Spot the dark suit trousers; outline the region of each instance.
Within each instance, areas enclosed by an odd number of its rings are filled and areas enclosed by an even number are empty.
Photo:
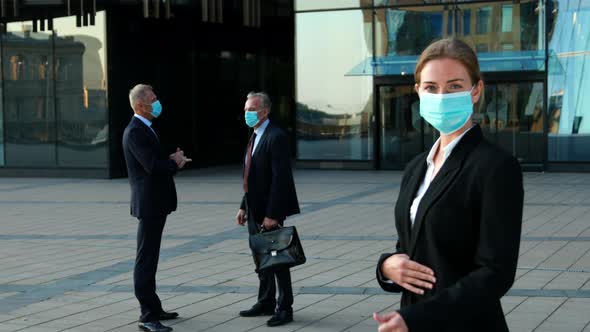
[[[139,223],[137,237],[137,251],[134,272],[134,287],[135,295],[139,302],[141,307],[141,311],[140,322],[148,322],[158,320],[158,315],[163,311],[160,299],[156,293],[156,273],[158,264],[162,234],[166,220],[166,216],[160,217],[140,218]]]
[[[282,310],[292,312],[293,296],[291,281],[290,268],[282,268],[278,269],[261,271],[257,271],[259,282],[258,303],[267,307],[276,308],[276,310]],[[258,233],[261,227],[261,223],[264,218],[258,223],[248,208],[248,231],[250,235]],[[278,284],[279,295],[277,300],[275,300],[276,289]],[[279,224],[283,225],[284,220],[279,220]]]

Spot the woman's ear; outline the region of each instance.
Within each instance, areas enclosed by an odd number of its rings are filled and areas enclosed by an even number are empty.
[[[472,103],[475,104],[479,101],[482,95],[484,87],[483,81],[481,80],[479,80],[477,84],[474,87],[474,92],[472,95]]]
[[[414,88],[417,94],[419,94],[419,84],[417,83],[415,83]]]

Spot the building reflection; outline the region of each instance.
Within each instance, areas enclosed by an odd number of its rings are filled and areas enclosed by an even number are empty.
[[[35,33],[31,31],[31,25],[23,23],[9,24],[9,31],[2,36],[4,72],[4,128],[6,165],[16,167],[28,166],[33,167],[106,167],[107,136],[106,115],[106,83],[98,53],[103,44],[96,38],[89,36],[59,36],[55,33]]]
[[[587,30],[590,18],[587,6],[583,1],[540,1],[534,0],[491,2],[466,1],[451,3],[408,0],[360,0],[353,5],[348,0],[348,10],[336,3],[327,7],[319,3],[304,2],[305,11],[295,14],[300,25],[296,43],[304,56],[310,43],[321,49],[314,58],[305,58],[297,64],[297,84],[302,90],[316,79],[324,83],[312,93],[299,94],[297,113],[298,157],[304,160],[324,160],[328,154],[332,159],[353,160],[358,154],[334,154],[334,138],[351,147],[364,138],[370,147],[372,139],[379,139],[380,154],[371,158],[379,158],[386,167],[401,168],[408,159],[429,148],[436,136],[418,115],[419,101],[413,90],[412,76],[418,56],[427,45],[437,39],[454,36],[463,39],[477,51],[487,88],[483,101],[477,106],[474,118],[483,128],[486,136],[514,154],[522,163],[539,165],[549,161],[590,161],[590,135],[590,121],[586,121],[584,105],[590,103],[589,95],[583,92],[590,88],[586,64],[590,50],[590,39],[581,32]],[[342,103],[355,93],[355,85],[341,82],[362,81],[363,77],[374,78],[373,89],[364,89],[364,99],[359,104],[368,105],[376,97],[376,107],[342,107]],[[354,64],[344,70],[334,56],[343,57]],[[351,25],[363,31],[360,35],[337,30]],[[335,26],[331,35],[321,32],[322,21],[326,26]],[[345,53],[343,45],[356,45],[358,50]],[[327,45],[338,50],[333,53],[325,50]],[[372,123],[375,114],[379,123]]]
[[[297,133],[305,139],[311,140],[326,139],[344,139],[354,137],[368,137],[369,133],[369,116],[370,112],[366,110],[356,113],[351,114],[347,113],[341,114],[330,114],[324,111],[310,108],[307,105],[298,103],[297,106]]]

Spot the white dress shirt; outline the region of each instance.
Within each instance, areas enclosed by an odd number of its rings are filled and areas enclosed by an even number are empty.
[[[270,121],[268,120],[270,119],[266,119],[258,128],[253,131],[256,133],[256,138],[252,149],[252,153],[253,155],[255,151],[258,144],[258,143],[263,135]]]
[[[428,167],[424,177],[423,181],[420,186],[410,208],[410,219],[413,227],[414,223],[419,205],[430,184],[433,179],[434,169],[435,169],[434,162],[434,157],[440,145],[440,136],[439,138],[432,147],[426,159]],[[447,159],[451,154],[453,150],[462,138],[473,126],[458,137],[451,141],[447,146],[443,148],[443,159],[442,163],[440,167],[442,167]]]
[[[152,132],[153,132],[157,139],[158,137],[157,135],[151,126],[152,122],[147,119],[144,117],[140,115],[136,114],[134,114],[134,118],[135,117],[141,120],[145,125],[149,127]]]
[[[266,119],[258,128],[253,131],[256,133],[256,137],[252,148],[252,155],[253,157],[256,148],[268,125],[269,123],[269,119]],[[247,154],[245,157],[245,163],[247,163]]]

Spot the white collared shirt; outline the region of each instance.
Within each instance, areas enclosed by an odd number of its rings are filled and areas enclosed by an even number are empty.
[[[256,133],[256,138],[253,144],[252,152],[252,156],[253,156],[256,148],[268,125],[269,123],[269,119],[266,119],[258,128],[253,131]],[[247,161],[247,154],[245,157],[245,164]]]
[[[268,118],[258,127],[258,128],[253,131],[256,133],[256,138],[252,149],[252,153],[253,155],[255,151],[258,144],[258,143],[263,135],[269,123],[270,122]]]
[[[152,122],[144,117],[140,115],[136,114],[134,114],[134,117],[136,117],[140,120],[147,126],[149,127],[152,132],[153,132],[156,137],[158,137],[154,130],[151,126]]]
[[[432,147],[426,159],[428,167],[426,171],[425,176],[418,190],[410,208],[410,220],[413,227],[415,220],[417,212],[419,205],[429,186],[433,178],[434,170],[435,169],[434,162],[434,157],[439,147],[440,143],[440,136],[439,138]],[[473,126],[472,127],[456,138],[443,148],[443,161],[440,167],[442,167],[447,159],[451,154],[453,150],[463,137]]]
[[[142,116],[138,114],[133,114],[135,115],[133,116],[138,118],[145,124],[149,127],[151,128],[151,121]]]

